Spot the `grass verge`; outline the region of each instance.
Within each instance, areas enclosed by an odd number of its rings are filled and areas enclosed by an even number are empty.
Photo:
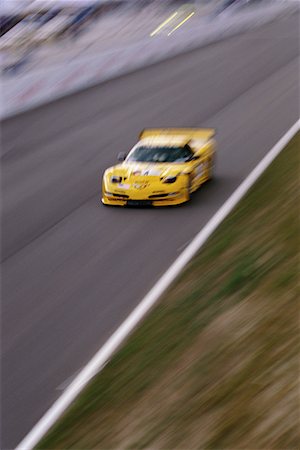
[[[298,230],[299,181],[298,177],[300,136],[299,133],[273,163],[238,206],[222,224],[145,321],[133,334],[125,345],[88,387],[64,416],[39,445],[39,449],[93,449],[252,449],[299,449],[300,436],[299,419],[299,306],[297,286],[299,237]]]

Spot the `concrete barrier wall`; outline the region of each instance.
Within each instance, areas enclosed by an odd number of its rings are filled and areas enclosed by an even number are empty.
[[[158,36],[132,45],[111,50],[96,56],[81,57],[81,58],[63,65],[56,66],[47,71],[41,70],[32,71],[28,73],[2,78],[2,98],[0,116],[5,118],[80,90],[162,60],[179,54],[185,51],[200,47],[258,26],[273,20],[278,16],[299,11],[299,2],[279,2],[267,10],[254,9],[244,14],[223,18],[216,18],[212,21],[208,21],[200,27],[179,30],[169,38]]]

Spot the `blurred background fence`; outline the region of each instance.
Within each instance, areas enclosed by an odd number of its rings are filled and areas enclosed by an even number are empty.
[[[48,0],[25,0],[21,1],[7,0],[3,6],[0,19],[1,23],[0,52],[2,71],[2,99],[1,116],[5,117],[84,88],[174,55],[186,50],[194,48],[264,23],[283,13],[292,12],[300,5],[298,0],[197,0],[190,3],[172,0],[165,1],[153,0],[59,0],[55,2]]]

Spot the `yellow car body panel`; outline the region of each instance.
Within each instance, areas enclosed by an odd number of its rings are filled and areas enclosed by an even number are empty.
[[[116,205],[120,206],[133,205],[139,206],[147,205],[158,206],[177,205],[189,201],[191,193],[197,190],[201,185],[212,177],[213,163],[216,143],[213,137],[215,133],[213,129],[179,128],[155,129],[144,130],[140,135],[140,139],[129,153],[125,161],[105,170],[102,181],[102,202],[106,205]],[[175,146],[181,148],[188,146],[192,153],[191,160],[180,162],[156,162],[131,161],[130,156],[140,145],[147,149],[162,147],[171,151]]]

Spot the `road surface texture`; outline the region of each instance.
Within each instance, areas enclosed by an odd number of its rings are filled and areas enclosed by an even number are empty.
[[[86,363],[142,298],[188,243],[265,154],[297,119],[299,114],[299,17],[295,15],[283,18],[256,30],[157,64],[7,120],[2,126],[3,162],[2,291],[2,389],[3,449],[11,448],[17,444],[58,397],[80,368]],[[215,180],[195,194],[190,204],[175,208],[149,209],[128,209],[104,207],[100,203],[100,182],[103,171],[115,162],[118,152],[128,150],[134,144],[141,129],[153,126],[210,126],[218,128],[218,156]]]

